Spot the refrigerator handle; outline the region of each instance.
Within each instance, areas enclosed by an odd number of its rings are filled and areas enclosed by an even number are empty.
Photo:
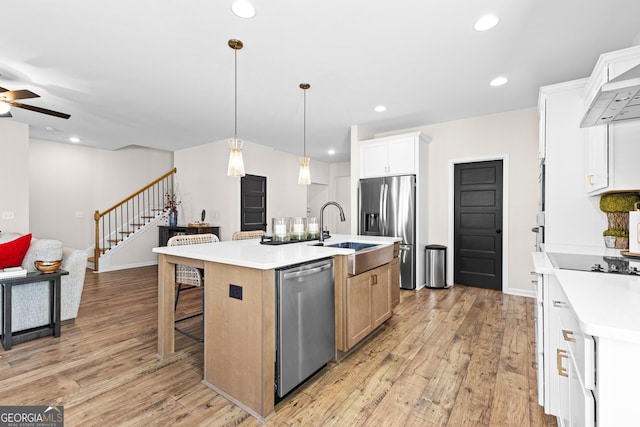
[[[383,212],[382,231],[383,231],[382,235],[386,236],[387,235],[389,231],[388,218],[388,184],[384,183],[383,186]]]
[[[385,182],[384,187],[384,222],[382,226],[384,230],[384,234],[385,236],[389,235],[389,186],[390,185]]]
[[[385,185],[384,183],[380,185],[379,210],[380,221],[379,226],[379,232],[383,235],[384,235],[385,213],[384,192]]]

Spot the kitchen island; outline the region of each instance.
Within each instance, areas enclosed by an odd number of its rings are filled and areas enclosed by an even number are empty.
[[[554,253],[596,256],[604,263],[640,268],[640,259],[621,257],[618,250],[565,247],[554,246],[545,249],[550,253],[533,253],[535,270],[541,277],[538,282],[538,303],[542,310],[538,312],[538,322],[542,323],[536,335],[538,350],[544,353],[538,364],[545,374],[538,377],[543,389],[545,412],[558,416],[559,426],[627,425],[640,417],[640,408],[635,401],[635,390],[640,382],[640,372],[635,368],[640,357],[640,276],[635,274],[607,273],[562,268],[552,263]]]
[[[203,383],[262,421],[274,411],[274,375],[276,326],[275,269],[331,257],[335,259],[336,307],[336,338],[345,341],[343,314],[346,310],[343,285],[347,280],[347,257],[355,253],[353,249],[326,246],[347,241],[375,244],[392,251],[396,257],[398,238],[338,235],[325,241],[325,246],[313,246],[317,241],[278,245],[263,245],[256,239],[197,245],[153,248],[158,257],[158,358],[163,359],[171,356],[174,351],[174,320],[175,264],[183,264],[204,269],[205,285],[205,307],[204,378]],[[387,265],[380,282],[386,284],[386,306],[390,307],[391,285],[400,283],[390,275],[398,270]],[[230,295],[231,284],[241,288],[241,299]],[[387,308],[387,316],[376,320],[387,319],[391,314]],[[375,269],[374,275],[377,283],[379,272]]]

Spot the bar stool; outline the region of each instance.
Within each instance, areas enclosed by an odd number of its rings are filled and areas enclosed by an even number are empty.
[[[202,292],[202,312],[189,315],[180,319],[175,320],[175,324],[199,316],[203,316],[204,310],[204,274],[203,270],[190,266],[179,264],[175,264],[175,281],[178,286],[177,288],[174,306],[174,313],[177,309],[180,295],[183,290],[200,288]],[[170,238],[167,243],[167,246],[177,246],[203,244],[218,242],[219,240],[217,236],[213,234],[191,234],[189,235],[177,235]],[[199,342],[204,342],[204,338],[198,337],[186,331],[175,326],[175,330]],[[203,326],[204,324],[204,316],[203,318]]]
[[[265,235],[265,231],[261,230],[257,230],[253,231],[238,231],[234,232],[232,236],[232,240],[241,240],[259,238]]]

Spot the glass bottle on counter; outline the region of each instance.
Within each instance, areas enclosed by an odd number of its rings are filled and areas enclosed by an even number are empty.
[[[272,218],[272,235],[273,241],[284,242],[290,240],[290,234],[288,229],[289,221],[285,218]]]
[[[314,239],[318,239],[319,237],[319,218],[317,217],[310,217],[308,218],[307,219],[307,238],[312,240]]]
[[[290,224],[289,228],[290,232],[290,240],[306,240],[307,236],[307,217],[294,217],[289,219]]]

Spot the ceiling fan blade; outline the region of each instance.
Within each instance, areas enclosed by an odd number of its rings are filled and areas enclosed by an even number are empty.
[[[39,107],[32,106],[15,102],[10,102],[9,104],[14,107],[26,109],[32,111],[41,113],[57,117],[67,119],[71,116],[68,114],[59,112]]]
[[[9,91],[1,91],[0,98],[4,98],[12,101],[17,100],[23,99],[36,98],[40,96],[28,90],[13,90]]]
[[[0,118],[6,118],[13,117],[11,113],[10,112],[10,111],[5,112],[7,113],[1,114],[0,113]]]
[[[9,90],[1,87],[0,88],[0,93],[5,92],[6,92]]]

